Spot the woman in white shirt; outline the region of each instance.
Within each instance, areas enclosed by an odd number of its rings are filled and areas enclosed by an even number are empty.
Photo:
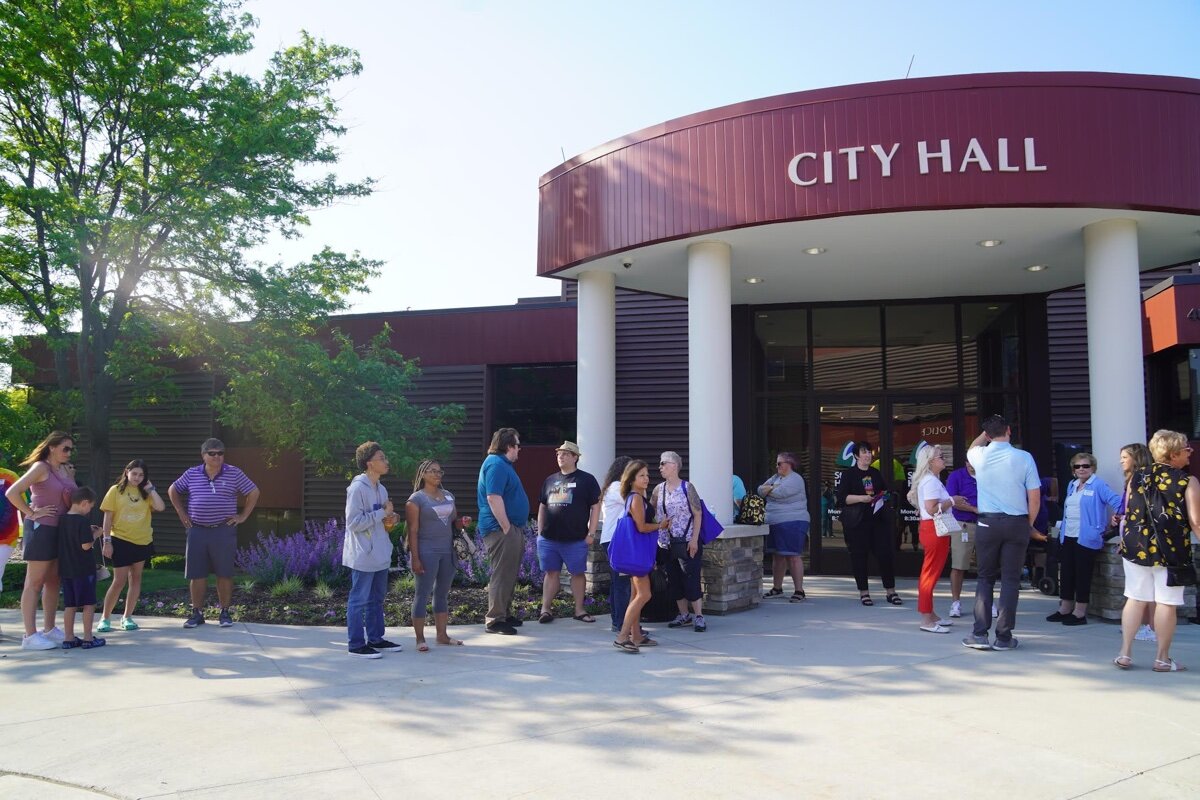
[[[937,536],[934,520],[934,514],[948,513],[954,504],[954,500],[947,492],[939,477],[946,467],[943,453],[939,445],[927,445],[918,451],[916,468],[908,496],[909,502],[920,511],[919,539],[925,554],[919,581],[918,610],[922,619],[921,630],[932,633],[945,634],[950,632],[949,626],[953,624],[950,620],[940,618],[933,610],[933,594],[936,583],[944,568],[950,549],[950,538]]]

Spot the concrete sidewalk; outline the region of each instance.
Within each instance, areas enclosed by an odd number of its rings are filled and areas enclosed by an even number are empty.
[[[343,629],[242,624],[185,631],[178,620],[142,616],[142,631],[109,634],[109,646],[97,651],[21,652],[17,611],[0,611],[5,637],[0,643],[0,797],[75,798],[90,796],[219,798],[430,797],[764,797],[1181,798],[1200,794],[1200,626],[1180,625],[1172,652],[1191,672],[1153,674],[1153,644],[1136,643],[1134,669],[1123,673],[1110,664],[1119,646],[1118,626],[1100,623],[1072,629],[1043,621],[1057,601],[1034,592],[1022,592],[1015,652],[975,652],[960,645],[971,620],[959,619],[951,636],[919,632],[914,582],[900,582],[905,606],[862,608],[849,578],[820,577],[807,580],[808,602],[766,601],[758,611],[710,619],[707,634],[652,625],[662,645],[632,657],[613,648],[606,617],[592,626],[564,618],[546,626],[527,621],[517,637],[488,636],[479,625],[454,630],[467,644],[416,653],[409,629],[388,630],[406,649],[373,662],[346,656]],[[944,590],[937,608],[949,609]]]

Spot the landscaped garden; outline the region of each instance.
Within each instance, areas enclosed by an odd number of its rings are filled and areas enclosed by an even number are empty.
[[[304,625],[344,625],[350,572],[341,565],[343,526],[335,519],[323,524],[309,522],[303,531],[284,537],[261,533],[255,545],[239,550],[232,611],[236,621]],[[459,569],[449,598],[450,624],[482,624],[487,607],[487,585],[489,567],[482,539],[472,531],[459,548]],[[187,617],[190,607],[183,555],[155,556],[143,574],[142,591],[135,616]],[[395,569],[385,604],[385,621],[388,626],[410,626],[415,577],[408,569],[404,543],[403,523],[390,534],[396,546]],[[526,543],[514,598],[514,615],[522,619],[537,619],[541,606],[542,573],[536,559],[536,533],[532,524],[525,529]],[[12,562],[6,569],[0,607],[18,607],[24,578],[24,563]],[[574,604],[565,588],[554,603],[555,616],[572,617]],[[587,612],[597,614],[607,611],[607,597],[586,597]],[[216,604],[215,579],[210,577],[209,605]],[[101,602],[111,580],[100,581],[97,592]],[[119,616],[123,607],[119,602],[114,614]]]

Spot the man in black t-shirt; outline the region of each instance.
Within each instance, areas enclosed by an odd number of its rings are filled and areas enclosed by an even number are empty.
[[[574,619],[589,623],[596,621],[584,610],[585,575],[588,550],[593,541],[600,507],[601,490],[594,476],[576,468],[581,452],[575,443],[566,440],[555,452],[560,470],[546,479],[541,490],[537,521],[538,529],[537,551],[540,567],[544,573],[542,609],[538,622],[548,623],[553,621],[552,603],[560,588],[560,572],[565,562],[571,577],[571,587],[575,606]]]

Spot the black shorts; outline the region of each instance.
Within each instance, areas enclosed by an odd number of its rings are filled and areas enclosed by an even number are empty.
[[[96,578],[94,573],[85,577],[73,578],[63,578],[61,582],[65,607],[81,609],[85,606],[93,606],[97,604],[96,583]]]
[[[127,567],[140,562],[147,562],[155,553],[153,543],[143,545],[135,544],[114,536],[112,540],[112,563],[114,567]]]
[[[26,562],[33,561],[43,562],[57,560],[59,556],[57,526],[37,525],[31,520],[26,520],[24,524],[23,539],[23,557]]]

